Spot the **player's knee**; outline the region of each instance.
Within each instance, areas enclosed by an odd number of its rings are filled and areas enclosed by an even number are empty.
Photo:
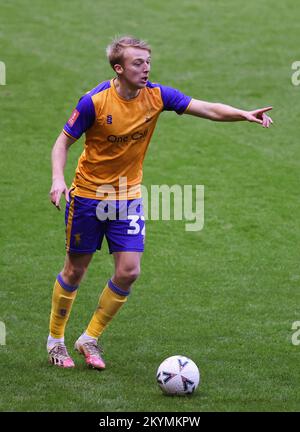
[[[62,274],[63,279],[70,285],[79,285],[79,284],[83,277],[86,271],[86,267],[80,267],[68,266],[63,269]]]
[[[116,278],[119,279],[120,279],[128,284],[132,284],[138,278],[140,274],[140,267],[138,266],[134,266],[132,267],[128,267],[122,268],[117,270],[116,274]]]
[[[126,276],[127,280],[131,283],[132,283],[137,280],[140,274],[140,269],[135,269],[130,271],[129,271]]]

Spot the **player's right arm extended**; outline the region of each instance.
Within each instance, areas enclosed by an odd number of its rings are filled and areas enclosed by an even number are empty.
[[[55,205],[58,210],[60,210],[60,203],[61,195],[64,194],[66,201],[69,201],[69,197],[68,188],[65,182],[64,175],[64,170],[67,159],[67,155],[69,147],[73,144],[76,140],[69,137],[63,132],[61,132],[56,141],[53,147],[51,157],[52,155],[52,186],[49,194],[51,202]]]

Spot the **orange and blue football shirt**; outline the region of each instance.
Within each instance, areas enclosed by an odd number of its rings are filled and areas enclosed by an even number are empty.
[[[148,81],[146,86],[140,90],[139,94],[134,98],[129,100],[123,98],[118,94],[113,79],[101,83],[82,97],[79,101],[70,118],[64,127],[64,133],[74,139],[79,139],[85,132],[85,142],[84,149],[79,159],[72,186],[75,195],[87,198],[98,199],[103,199],[103,194],[98,191],[103,191],[108,184],[116,189],[116,199],[133,199],[141,197],[142,168],[144,157],[161,111],[174,111],[181,114],[186,110],[192,99],[178,90]],[[127,189],[119,188],[119,177],[126,178]]]

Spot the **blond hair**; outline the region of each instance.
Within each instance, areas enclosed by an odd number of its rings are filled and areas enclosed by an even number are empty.
[[[122,64],[124,59],[123,55],[125,49],[129,47],[133,47],[147,50],[151,54],[151,47],[146,41],[135,38],[127,35],[128,36],[117,37],[107,46],[106,51],[107,56],[110,64],[113,69],[116,64]]]

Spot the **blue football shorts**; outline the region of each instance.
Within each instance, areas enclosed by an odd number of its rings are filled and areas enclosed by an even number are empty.
[[[108,201],[103,201],[80,197],[75,195],[71,191],[70,195],[70,199],[66,206],[65,218],[66,230],[66,251],[73,253],[93,253],[97,250],[100,250],[104,236],[106,237],[110,253],[122,251],[132,251],[143,252],[145,239],[145,222],[142,198],[132,200]]]

